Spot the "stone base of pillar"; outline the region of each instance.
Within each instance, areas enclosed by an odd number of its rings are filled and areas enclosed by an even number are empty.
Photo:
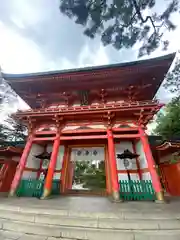
[[[8,197],[16,197],[16,194],[14,190],[10,190],[9,195],[8,193]]]
[[[115,191],[113,191],[112,194],[112,202],[117,203],[124,202],[122,201],[124,200],[120,199],[119,192]]]
[[[161,192],[157,192],[156,195],[157,200],[154,201],[157,203],[166,203],[165,199],[164,198],[164,194],[161,190]]]
[[[44,189],[43,193],[40,199],[43,200],[48,199],[50,196],[51,191],[47,189]]]

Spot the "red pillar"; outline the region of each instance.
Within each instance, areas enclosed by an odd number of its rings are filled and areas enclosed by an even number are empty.
[[[74,163],[70,162],[69,169],[69,176],[68,185],[68,189],[72,189],[73,181],[74,174],[74,170],[75,168]]]
[[[115,149],[113,137],[112,131],[111,129],[107,129],[108,145],[109,162],[110,169],[111,175],[112,191],[112,195],[114,200],[119,200],[119,185],[118,180],[117,167],[115,153]]]
[[[61,193],[64,193],[66,188],[65,183],[66,185],[66,172],[67,164],[69,156],[69,150],[67,146],[65,146],[64,154],[63,159],[61,174]]]
[[[9,171],[9,166],[10,164],[6,162],[7,163],[3,163],[3,165],[0,170],[0,192],[5,192],[4,189],[5,188],[6,190],[6,184],[8,180],[7,178],[6,180],[8,169]]]
[[[108,152],[107,145],[104,150],[105,154],[105,164],[106,178],[106,190],[108,195],[110,195],[112,191],[111,186],[111,182],[110,171],[110,167],[108,155]]]
[[[42,170],[43,160],[42,159],[40,160],[39,169],[37,173],[37,180],[38,180],[41,174]]]
[[[46,198],[51,194],[52,186],[53,177],[56,166],[57,158],[59,150],[60,142],[60,135],[58,135],[54,141],[53,148],[50,161],[48,169],[48,171],[45,182],[43,194],[42,199],[45,199]]]
[[[9,196],[14,196],[16,192],[16,190],[20,182],[23,172],[24,169],[26,165],[28,156],[29,156],[30,151],[32,146],[33,138],[31,135],[28,139],[22,155],[18,166],[13,180],[11,186]]]
[[[164,198],[162,188],[160,181],[160,179],[157,173],[156,168],[155,162],[153,158],[151,150],[149,144],[147,136],[144,130],[140,127],[139,129],[140,137],[143,147],[146,158],[148,165],[149,170],[151,175],[152,181],[153,186],[156,193],[157,200],[164,201]]]

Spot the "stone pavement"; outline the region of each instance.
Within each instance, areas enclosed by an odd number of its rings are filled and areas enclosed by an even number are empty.
[[[121,235],[117,238],[120,240],[161,240],[179,240],[180,238],[180,237],[179,233],[174,233],[169,231],[166,235],[166,236],[156,233],[154,234],[151,232],[147,233],[135,234],[131,236],[130,235],[128,236],[125,232],[124,235]],[[0,231],[0,240],[66,240],[75,239],[73,238],[61,238],[42,236],[31,234],[26,234],[18,233],[10,231]],[[108,239],[103,237],[105,237],[104,235],[101,237],[93,238],[91,239],[101,240]],[[113,237],[115,235],[111,235],[113,236],[108,240],[113,239],[111,240],[115,239]],[[78,238],[77,240],[79,240]]]
[[[104,240],[115,239],[130,240],[152,240],[169,239],[176,240],[176,239],[180,240],[180,202],[178,198],[167,204],[158,204],[151,202],[135,202],[111,203],[107,198],[99,197],[66,197],[62,197],[46,200],[41,200],[33,198],[0,198],[0,240],[15,239],[25,240],[27,239],[52,240],[63,239]]]
[[[169,204],[157,204],[153,202],[147,201],[135,201],[119,203],[112,203],[107,197],[73,196],[62,196],[60,197],[54,198],[47,200],[41,200],[34,198],[0,198],[0,210],[4,206],[9,207],[22,208],[24,207],[29,208],[48,209],[52,209],[68,211],[76,211],[96,213],[96,212],[105,213],[114,213],[114,214],[122,212],[127,212],[146,213],[144,212],[151,213],[163,212],[166,213],[175,213],[180,214],[180,198],[172,198]]]

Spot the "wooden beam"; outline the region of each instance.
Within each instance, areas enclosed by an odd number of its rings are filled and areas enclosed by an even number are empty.
[[[71,130],[66,130],[62,131],[62,134],[67,134],[82,133],[93,133],[106,132],[106,129],[95,129],[91,128],[93,129],[79,129],[75,130],[77,129]]]
[[[35,138],[34,137],[33,142],[40,141],[53,141],[57,138],[55,137],[43,137],[39,138]]]
[[[82,133],[95,133],[104,132],[108,131],[104,128],[105,129],[95,129],[91,128],[93,129],[84,129],[66,130],[62,131],[63,134],[67,134]],[[127,132],[133,131],[131,132],[136,131],[138,131],[138,128],[136,127],[131,127],[129,128],[112,128],[112,131],[115,132],[124,132],[129,131]]]
[[[138,131],[138,127],[131,127],[127,128],[112,128],[113,133],[114,132],[118,132],[129,131]]]
[[[107,139],[107,135],[89,135],[84,136],[80,135],[82,136],[61,136],[61,140],[79,140],[84,139],[84,140],[88,139],[86,140],[93,139]],[[114,138],[137,138],[141,135],[137,134],[113,134]]]
[[[122,135],[118,134],[113,134],[113,137],[116,138],[122,138],[120,139],[124,138],[122,139],[127,138],[139,138],[140,136],[140,134],[120,134]]]
[[[49,134],[50,135],[55,134],[58,132],[54,130],[49,130],[51,131],[39,131],[35,132],[35,135],[44,135],[42,134],[47,135]]]
[[[93,135],[92,136],[90,135],[86,136],[68,136],[64,137],[66,136],[61,136],[61,140],[82,140],[82,139],[86,140],[87,138],[87,140],[92,139],[106,139],[107,137],[107,135],[97,135],[99,136]]]

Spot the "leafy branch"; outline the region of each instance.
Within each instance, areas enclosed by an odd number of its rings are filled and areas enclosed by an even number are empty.
[[[180,7],[178,0],[169,0],[169,3],[163,12],[159,13],[155,12],[155,7],[157,0],[115,0],[111,1],[105,0],[60,0],[60,11],[65,15],[72,19],[75,19],[75,23],[82,25],[84,28],[84,34],[92,39],[100,34],[102,42],[105,46],[110,44],[117,49],[128,48],[133,47],[136,43],[140,43],[139,53],[139,57],[144,55],[149,54],[162,45],[163,50],[167,50],[169,43],[168,39],[164,39],[164,33],[166,30],[170,31],[175,30],[176,26],[171,20],[172,14],[178,11]],[[147,17],[144,13],[148,12]],[[167,1],[163,0],[164,4]]]

